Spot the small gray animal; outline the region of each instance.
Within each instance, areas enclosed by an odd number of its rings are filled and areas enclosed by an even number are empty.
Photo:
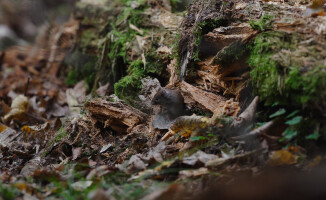
[[[164,110],[162,111],[167,113],[170,118],[176,118],[182,115],[183,115],[185,106],[184,103],[184,99],[179,91],[165,88],[160,88],[158,92],[155,95],[152,100],[152,105],[161,105]]]

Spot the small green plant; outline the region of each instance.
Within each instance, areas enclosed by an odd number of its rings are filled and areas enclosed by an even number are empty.
[[[280,116],[286,113],[286,111],[283,107],[282,109],[280,109],[274,113],[269,116],[269,118],[272,118]]]
[[[192,141],[196,141],[207,140],[208,138],[204,136],[192,136],[194,137],[190,137],[191,142]]]
[[[13,200],[17,198],[18,194],[18,190],[14,188],[4,184],[0,182],[0,199],[9,200]]]
[[[260,31],[265,31],[272,28],[273,20],[274,16],[270,15],[263,15],[258,21],[254,21],[254,20],[249,21],[249,25],[254,29]]]
[[[288,120],[284,123],[288,125],[288,127],[282,134],[283,138],[280,139],[281,142],[287,140],[291,140],[298,135],[298,129],[297,124],[298,126],[301,122],[303,118],[302,116],[296,116]],[[289,115],[286,117],[289,118]]]
[[[77,72],[73,69],[71,69],[68,74],[66,78],[66,81],[65,81],[68,86],[72,86],[76,84],[78,80],[77,77]]]
[[[301,110],[295,110],[290,113],[291,114],[285,115],[287,113],[285,109],[281,108],[274,113],[269,116],[271,118],[281,118],[286,122],[284,123],[288,126],[282,134],[283,137],[280,140],[280,142],[287,141],[299,141],[297,140],[303,141],[303,139],[310,140],[316,140],[318,139],[320,135],[318,131],[316,131],[311,134],[307,135],[307,131],[308,133],[311,126],[312,127],[314,123],[307,123],[307,121],[303,116],[299,115],[300,111]],[[307,119],[310,120],[312,119]]]

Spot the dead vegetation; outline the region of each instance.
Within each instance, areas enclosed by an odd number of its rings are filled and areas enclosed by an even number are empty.
[[[325,160],[324,144],[325,120],[323,113],[325,81],[325,18],[323,8],[324,1],[237,1],[201,0],[192,2],[184,15],[174,12],[177,2],[171,1],[97,1],[82,0],[77,2],[69,20],[59,26],[52,22],[34,29],[38,33],[34,43],[29,44],[16,39],[17,44],[0,51],[0,199],[62,199],[208,199],[214,197],[225,199],[272,199],[276,198],[319,199],[325,197],[325,192],[321,187],[325,181],[322,170]],[[164,89],[171,92],[163,100],[173,102],[152,104],[154,96]],[[27,18],[16,25],[21,33],[31,21]],[[0,21],[9,29],[13,29],[12,22]],[[4,9],[15,6],[6,1]],[[1,16],[7,17],[11,16],[2,10]],[[311,183],[321,186],[312,189]]]

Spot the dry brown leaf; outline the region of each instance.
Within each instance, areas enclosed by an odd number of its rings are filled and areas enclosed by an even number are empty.
[[[16,135],[16,131],[0,123],[0,145],[3,146],[10,146],[8,145],[12,142]]]
[[[306,168],[309,170],[313,169],[314,168],[319,165],[322,160],[322,158],[319,154],[318,156],[316,156],[313,160],[309,162]]]
[[[26,96],[22,95],[18,95],[13,101],[11,105],[11,109],[9,113],[6,116],[5,114],[4,121],[7,122],[8,122],[13,119],[14,120],[20,120],[26,117],[23,115],[26,114],[28,110],[29,104],[28,98]]]
[[[81,156],[82,152],[82,148],[80,147],[76,147],[78,148],[73,148],[72,151],[73,156],[72,160],[75,160]]]
[[[186,178],[197,177],[210,173],[208,169],[203,167],[200,168],[195,170],[183,170],[179,172],[179,174],[181,178]]]
[[[23,132],[28,135],[30,135],[38,133],[43,133],[49,130],[50,128],[50,124],[47,122],[41,125],[29,126],[26,125],[21,128],[22,132]]]
[[[205,165],[210,161],[215,160],[220,158],[216,155],[212,154],[208,154],[202,151],[199,151],[188,157],[184,157],[182,161],[185,164],[193,166],[194,165],[199,162]]]

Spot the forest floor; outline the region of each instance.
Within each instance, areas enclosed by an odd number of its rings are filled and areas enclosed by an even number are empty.
[[[241,47],[256,36],[255,45],[277,29],[269,24],[270,17],[260,16],[244,25],[237,23],[205,32],[208,26],[222,26],[224,21],[206,19],[205,23],[198,23],[193,17],[208,14],[201,11],[209,8],[199,2],[191,4],[187,12],[177,12],[175,2],[168,6],[165,1],[122,1],[114,6],[106,1],[91,1],[81,0],[76,7],[69,3],[71,12],[58,23],[52,22],[30,28],[33,23],[25,4],[21,7],[7,1],[1,2],[0,42],[0,199],[223,199],[322,199],[326,197],[325,140],[323,133],[324,116],[319,114],[325,104],[313,102],[313,106],[291,104],[286,106],[280,98],[268,106],[268,98],[261,91],[255,92],[248,82],[251,75],[259,87],[266,83],[252,73],[257,70],[250,65],[264,62],[259,55],[270,56],[253,48],[248,60],[246,53],[240,55],[234,63],[224,62],[230,58],[225,47]],[[310,59],[304,60],[302,54],[297,55],[308,69],[311,65],[325,66],[325,50],[319,48],[326,38],[294,43],[300,47],[312,42],[316,51],[312,56],[306,48],[305,55],[318,57],[317,61]],[[316,6],[305,12],[311,27],[325,19],[322,7]],[[272,1],[269,5],[279,6],[289,12],[300,9],[289,2]],[[171,97],[158,96],[164,100],[154,105],[154,99],[161,90],[179,92]],[[245,2],[235,1],[235,5],[228,3],[222,4],[221,11],[229,6],[239,10],[245,10]],[[277,46],[272,50],[293,56],[294,49],[285,50],[266,39],[264,44]],[[188,55],[197,54],[191,46],[196,43],[196,34],[200,34],[201,43],[197,47],[199,59],[188,59]],[[284,23],[278,23],[277,31],[285,29],[293,35],[302,33]],[[253,5],[249,15],[255,15],[256,9],[270,9],[265,1]],[[147,15],[146,27],[136,17]],[[319,90],[324,81],[315,84],[311,91]],[[313,128],[304,134],[299,130],[304,126]],[[305,83],[306,79],[296,79],[291,70],[292,80]],[[314,31],[326,32],[326,25]],[[51,9],[63,9],[59,6],[46,5]],[[270,57],[283,61],[280,54]],[[309,122],[317,118],[318,122],[310,126]],[[245,20],[239,13],[234,18]],[[32,41],[29,35],[38,35]],[[292,99],[291,94],[281,98]],[[183,65],[184,59],[192,63]],[[283,37],[277,33],[272,38]],[[181,101],[173,96],[181,95]],[[182,66],[189,66],[183,72]]]

